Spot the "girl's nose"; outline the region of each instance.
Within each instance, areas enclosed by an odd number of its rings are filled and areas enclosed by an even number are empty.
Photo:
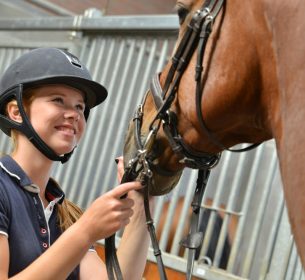
[[[77,109],[73,108],[67,108],[65,109],[64,118],[67,119],[74,119],[75,121],[79,121],[80,117],[80,113]]]

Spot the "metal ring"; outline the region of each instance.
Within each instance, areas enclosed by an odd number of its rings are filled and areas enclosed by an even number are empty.
[[[201,264],[205,264],[209,267],[213,266],[212,265],[212,261],[209,257],[205,256],[204,257],[198,260],[198,264],[203,263]]]

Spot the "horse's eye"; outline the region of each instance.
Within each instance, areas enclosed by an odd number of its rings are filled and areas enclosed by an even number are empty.
[[[177,8],[177,12],[179,19],[179,21],[180,25],[184,23],[182,22],[184,22],[187,15],[188,15],[189,11],[187,8],[180,6]]]

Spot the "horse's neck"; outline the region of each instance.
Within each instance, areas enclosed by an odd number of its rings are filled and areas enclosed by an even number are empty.
[[[290,125],[296,121],[296,117],[301,121],[305,120],[305,100],[304,96],[305,90],[305,57],[304,53],[305,47],[305,41],[304,37],[305,31],[305,23],[304,19],[305,9],[305,2],[294,0],[289,1],[279,0],[278,2],[265,0],[265,16],[272,35],[272,44],[276,61],[276,70],[279,88],[279,107],[282,125],[282,129],[289,131],[295,129]],[[278,139],[283,133],[283,131],[278,131]]]
[[[278,83],[279,85],[279,111],[280,121],[275,129],[275,136],[280,160],[281,172],[284,185],[286,203],[294,236],[301,254],[303,265],[305,265],[305,245],[304,232],[305,228],[304,215],[304,209],[305,201],[304,190],[305,182],[304,163],[305,147],[304,143],[305,135],[304,125],[305,119],[305,57],[304,53],[305,47],[305,23],[304,19],[305,9],[305,2],[300,0],[285,0],[271,1],[264,0],[265,13],[273,38],[273,47],[276,59]]]
[[[305,32],[305,23],[304,19],[305,9],[305,1],[295,1],[297,0],[285,1],[282,0],[278,1],[265,1],[265,11],[264,11],[266,19],[273,37],[273,46],[277,62],[279,79],[281,83],[281,86],[287,89],[290,78],[296,80],[299,75],[303,75],[304,71],[295,71],[297,70],[305,70],[305,58],[304,54],[305,44],[304,36]]]
[[[284,185],[288,194],[286,198],[289,207],[291,203],[297,205],[296,201],[297,197],[302,197],[299,187],[303,188],[305,184],[304,164],[305,144],[304,146],[305,132],[304,128],[305,116],[305,57],[304,53],[305,47],[305,41],[304,37],[305,31],[305,23],[304,19],[305,9],[305,5],[304,1],[286,1],[280,0],[279,3],[274,4],[272,0],[265,4],[266,8],[266,16],[273,38],[273,47],[276,60],[276,68],[279,87],[279,121],[275,129],[275,137],[277,145]],[[301,233],[296,232],[296,240],[301,239]],[[291,214],[297,216],[297,212],[303,212],[299,209]],[[291,193],[296,194],[295,198]],[[295,226],[294,221],[291,226]]]

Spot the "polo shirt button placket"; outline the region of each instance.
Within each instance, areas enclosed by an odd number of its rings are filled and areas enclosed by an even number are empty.
[[[47,242],[46,242],[48,238],[48,232],[45,227],[41,227],[40,231],[42,239],[42,245],[43,249],[47,249],[49,246]]]

